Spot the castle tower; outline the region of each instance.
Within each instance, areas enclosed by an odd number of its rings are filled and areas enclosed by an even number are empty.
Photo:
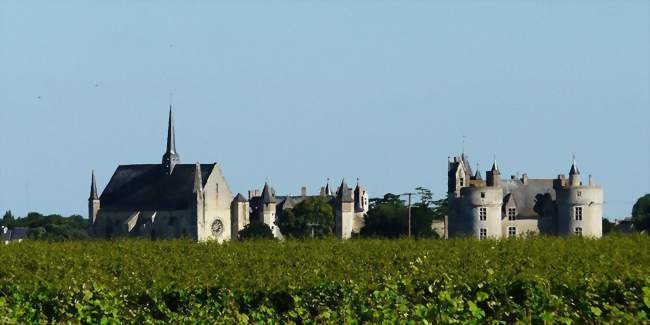
[[[556,198],[558,209],[558,235],[578,235],[590,237],[602,237],[602,225],[604,194],[602,187],[595,184],[591,180],[588,185],[583,185],[580,179],[580,173],[574,159],[571,168],[570,173],[569,182],[563,186],[556,187]]]
[[[359,179],[357,179],[357,184],[355,188],[354,193],[355,212],[360,212],[364,213],[368,212],[369,206],[369,196],[367,192],[366,188],[359,183]]]
[[[500,173],[496,159],[495,159],[492,167],[491,170],[486,173],[486,175],[487,181],[486,179],[487,186],[496,187],[501,185],[501,173]]]
[[[277,205],[277,201],[273,192],[266,181],[264,187],[262,191],[262,197],[261,206],[259,210],[260,216],[260,220],[266,224],[270,227],[273,233],[275,238],[283,238],[278,227],[275,223],[276,221]]]
[[[351,238],[354,219],[354,200],[352,191],[348,187],[344,179],[337,192],[335,208],[335,235],[342,239],[347,239]]]
[[[91,184],[90,195],[88,201],[89,217],[89,221],[91,228],[95,223],[97,219],[97,216],[101,206],[97,191],[95,174],[93,169],[91,179]]]
[[[176,150],[175,143],[175,139],[174,122],[172,109],[170,104],[169,118],[168,123],[168,130],[166,151],[162,159],[162,166],[166,174],[171,175],[175,166],[180,162],[180,157]]]
[[[238,234],[245,226],[249,224],[249,203],[243,195],[240,192],[233,200],[231,206],[231,237],[233,240],[238,238]]]

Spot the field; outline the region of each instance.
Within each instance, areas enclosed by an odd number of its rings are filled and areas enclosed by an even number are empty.
[[[599,240],[545,237],[499,241],[466,239],[442,240],[353,240],[345,242],[333,239],[283,242],[257,241],[223,244],[198,244],[187,241],[148,241],[142,240],[71,242],[58,243],[32,242],[0,246],[0,323],[72,322],[77,323],[189,322],[354,323],[450,323],[457,322],[592,323],[597,322],[648,323],[650,315],[650,236],[609,236]]]

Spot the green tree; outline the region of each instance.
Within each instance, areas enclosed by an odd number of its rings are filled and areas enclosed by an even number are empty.
[[[389,193],[382,198],[377,198],[371,199],[369,210],[364,219],[365,223],[361,231],[361,236],[368,237],[372,237],[377,236],[393,238],[408,235],[408,208],[404,201],[397,195]],[[413,205],[411,211],[411,232],[414,237],[430,237],[435,235],[431,228],[431,224],[434,218],[434,213],[430,206],[432,196],[428,196],[424,188],[425,199]]]
[[[274,237],[271,228],[266,224],[260,221],[253,221],[247,225],[240,231],[238,235],[240,240],[249,239],[273,239]]]
[[[334,213],[331,205],[326,202],[324,198],[320,197],[308,197],[291,209],[285,210],[278,218],[277,224],[284,236],[300,238],[311,236],[312,232],[316,236],[324,236],[333,234],[334,222]]]
[[[14,228],[15,218],[11,212],[12,211],[6,211],[1,221],[0,220],[0,225],[9,228]]]
[[[632,212],[632,220],[635,230],[640,231],[650,232],[650,194],[647,194],[640,198],[639,198],[633,207]]]
[[[618,231],[615,224],[607,219],[608,218],[603,218],[602,221],[602,230],[603,234],[617,233]]]

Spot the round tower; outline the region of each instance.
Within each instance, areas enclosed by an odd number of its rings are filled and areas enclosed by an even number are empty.
[[[556,196],[558,208],[558,235],[578,235],[590,237],[602,237],[602,225],[604,194],[602,187],[592,183],[590,175],[590,182],[585,186],[580,180],[580,173],[574,161],[570,173],[569,181],[565,186],[559,187],[556,191]]]
[[[453,222],[450,218],[449,222],[454,224],[449,227],[450,231],[454,231],[456,235],[467,235],[479,238],[500,238],[502,235],[502,227],[501,223],[502,217],[503,191],[502,187],[482,187],[468,187],[461,189],[461,196],[460,211]]]

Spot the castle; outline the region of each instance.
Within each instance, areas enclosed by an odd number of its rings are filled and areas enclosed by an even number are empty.
[[[306,188],[302,187],[301,196],[276,196],[273,188],[267,182],[262,191],[249,191],[249,197],[233,194],[218,164],[180,164],[180,156],[176,150],[173,114],[170,107],[166,150],[160,164],[119,165],[101,195],[98,194],[94,172],[92,174],[90,195],[88,204],[91,234],[96,237],[107,238],[123,236],[157,238],[174,238],[187,237],[199,241],[215,240],[221,242],[237,238],[239,232],[255,218],[269,226],[277,239],[283,236],[275,223],[281,214],[307,198]],[[346,240],[359,231],[363,223],[363,216],[368,210],[369,197],[365,188],[358,184],[353,191],[343,180],[335,194],[330,191],[329,181],[319,194],[334,208],[335,235]]]
[[[447,236],[472,236],[480,238],[497,238],[517,236],[532,233],[548,235],[568,235],[572,234],[591,237],[602,237],[603,188],[594,183],[590,174],[587,185],[582,182],[581,175],[574,158],[568,177],[561,175],[554,179],[533,179],[524,174],[520,177],[513,176],[509,179],[502,179],[500,170],[495,159],[490,171],[487,171],[485,181],[478,170],[473,174],[467,156],[463,154],[448,162],[448,202],[449,206]]]

